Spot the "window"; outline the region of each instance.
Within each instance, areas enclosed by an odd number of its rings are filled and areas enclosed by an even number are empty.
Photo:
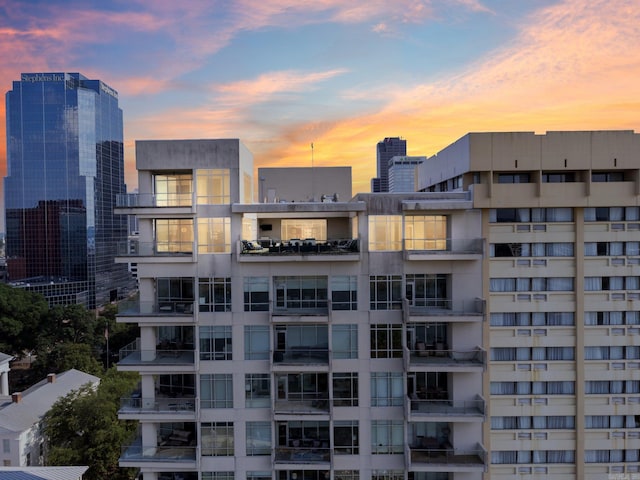
[[[278,387],[278,400],[308,403],[317,408],[322,408],[326,405],[328,398],[328,377],[326,373],[294,373],[296,374],[280,375],[276,376],[276,380]]]
[[[355,372],[351,373],[333,373],[333,405],[337,407],[341,406],[345,406],[349,407],[354,406],[358,406],[358,373]]]
[[[319,242],[327,242],[327,220],[323,219],[310,219],[281,219],[281,237],[282,241],[289,241],[293,239],[314,239]]]
[[[490,256],[495,258],[510,257],[572,257],[574,254],[574,244],[567,242],[560,242],[556,243],[499,243],[490,245]]]
[[[193,248],[194,235],[193,228],[193,219],[157,219],[154,221],[155,235],[155,247],[157,253],[193,253]]]
[[[200,396],[202,408],[233,408],[233,386],[231,374],[200,374]]]
[[[574,312],[517,312],[499,313],[497,312],[490,315],[490,325],[493,326],[557,326],[574,326]]]
[[[398,215],[371,215],[369,218],[369,251],[402,251],[402,216]]]
[[[402,373],[383,372],[371,372],[371,406],[402,406],[404,398],[403,391],[403,377]]]
[[[520,278],[490,278],[490,292],[505,292],[544,291],[573,291],[574,279],[571,277],[551,277],[547,278],[541,277],[527,278],[524,277]],[[585,290],[586,288],[586,278],[585,280]]]
[[[584,247],[584,256],[620,256],[624,255],[624,250],[625,242],[585,242]],[[628,242],[631,243],[638,243],[636,242]]]
[[[391,324],[373,324],[371,327],[371,358],[402,358],[402,326]]]
[[[634,221],[640,219],[640,207],[590,207],[584,209],[584,218],[585,222],[600,221]]]
[[[156,174],[154,177],[154,187],[155,203],[157,207],[178,206],[190,206],[192,203],[192,174]]]
[[[640,428],[640,415],[604,415],[600,416],[585,416],[585,428],[590,429],[603,429],[614,428],[618,429],[623,428]]]
[[[634,380],[615,380],[611,381],[585,381],[585,393],[590,394],[627,394],[640,393],[640,381]]]
[[[209,253],[231,253],[231,231],[230,218],[226,217],[217,217],[215,218],[198,218],[198,253],[204,254]]]
[[[331,276],[331,302],[332,310],[357,310],[357,276],[343,276]]]
[[[231,312],[231,277],[214,277],[212,278],[199,278],[199,312]]]
[[[575,172],[542,172],[542,183],[559,183],[576,182],[576,177]]]
[[[270,346],[269,341],[269,327],[260,325],[248,325],[244,327],[244,356],[245,360],[267,360],[269,357]]]
[[[231,326],[202,326],[199,331],[200,333],[200,360],[232,360],[232,337]]]
[[[270,399],[270,374],[245,374],[245,408],[253,408],[270,407],[271,404]]]
[[[201,454],[204,456],[234,456],[234,426],[233,422],[203,422],[201,425]]]
[[[246,453],[248,456],[267,455],[271,455],[271,423],[259,421],[251,422],[252,421],[246,423]]]
[[[7,454],[11,453],[10,444],[10,440],[8,439],[3,439],[3,453]]]
[[[174,278],[156,278],[156,290],[159,312],[165,312],[176,311],[182,309],[192,308],[194,297],[194,282],[193,278],[187,277],[178,277]]]
[[[285,310],[290,309],[326,309],[327,305],[327,276],[275,276],[273,280],[276,294],[276,308]]]
[[[373,420],[371,427],[371,450],[373,454],[390,454],[403,453],[404,445],[404,430],[402,421],[382,420]]]
[[[359,452],[359,435],[358,420],[350,420],[340,421],[336,420],[334,423],[334,453],[338,455],[357,455]]]
[[[200,169],[196,171],[197,193],[197,201],[198,205],[227,204],[231,203],[230,188],[230,169]]]
[[[640,312],[634,311],[622,312],[618,311],[618,312],[613,311],[611,312],[585,312],[585,325],[636,325],[640,324]]]
[[[332,327],[332,353],[334,359],[355,359],[358,355],[358,335],[357,324],[334,324]]]
[[[272,480],[272,472],[270,471],[247,471],[246,474],[246,480]]]
[[[554,395],[573,395],[575,391],[575,383],[571,381],[530,382],[526,381],[516,382],[490,382],[490,393],[493,395],[535,395],[539,394]]]
[[[623,290],[625,287],[625,277],[584,277],[584,291],[600,291]]]
[[[404,480],[404,470],[373,470],[371,476],[371,480]]]
[[[447,250],[447,217],[443,215],[430,215],[428,216],[409,216],[405,217],[404,222],[405,226],[404,233],[407,250]]]
[[[490,210],[490,222],[495,223],[520,223],[543,222],[573,222],[573,209],[568,207],[559,207],[557,208],[535,208],[531,209],[527,208],[503,208]]]
[[[394,310],[401,309],[402,303],[402,279],[401,275],[380,275],[376,276],[370,276],[370,310]]]
[[[222,471],[218,472],[202,472],[202,480],[234,480],[234,472],[230,471]],[[176,478],[174,475],[172,478]]]
[[[502,184],[525,183],[530,183],[530,173],[498,173],[498,183]]]
[[[639,462],[640,458],[639,449],[629,449],[627,450],[584,450],[584,459],[585,463],[611,463],[634,462]],[[622,478],[627,478],[627,476],[622,475]],[[611,476],[615,478],[615,474]]]
[[[337,480],[359,480],[359,471],[355,470],[336,470],[334,474],[334,479]]]
[[[491,451],[491,464],[521,464],[570,463],[574,463],[575,459],[575,451],[569,450],[537,450],[531,451],[520,450],[516,451]]]
[[[574,347],[496,347],[491,349],[491,360],[496,361],[526,361],[531,360],[535,361],[550,360],[574,360],[575,356]]]
[[[244,311],[269,311],[269,281],[268,277],[244,277]]]
[[[450,301],[448,298],[448,290],[449,276],[444,274],[407,274],[405,286],[406,297],[412,306],[421,307],[451,308]]]
[[[611,172],[592,172],[591,178],[592,182],[620,182],[624,181],[624,173],[619,171],[615,171]]]
[[[575,429],[575,416],[536,416],[532,417],[526,416],[491,416],[491,429],[496,430],[535,429]]]

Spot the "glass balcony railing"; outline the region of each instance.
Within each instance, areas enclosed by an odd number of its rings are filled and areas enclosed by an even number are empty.
[[[437,344],[431,348],[410,350],[410,364],[415,365],[448,365],[450,364],[458,366],[484,366],[486,363],[486,351],[481,348],[477,348],[469,350],[450,350],[445,345]]]
[[[282,350],[275,350],[273,353],[273,364],[309,364],[328,363],[329,357],[329,352],[328,348],[322,348],[303,346],[292,346]]]
[[[118,315],[127,315],[131,316],[142,315],[189,315],[193,314],[195,305],[193,299],[183,299],[185,300],[165,301],[154,301],[146,302],[138,300],[126,300],[118,303]]]
[[[477,395],[475,399],[463,401],[453,401],[448,398],[448,392],[437,389],[430,390],[428,389],[423,392],[418,392],[412,395],[410,399],[410,410],[412,415],[451,416],[451,415],[472,416],[484,416],[485,408],[485,402],[483,398]]]
[[[131,194],[120,194],[116,195],[116,208],[137,208],[160,207],[190,207],[193,203],[193,197],[192,193],[176,194],[146,194],[135,193]]]
[[[190,463],[196,460],[197,447],[193,446],[144,446],[138,441],[131,445],[122,447],[121,453],[120,462],[183,462]]]
[[[409,315],[419,316],[442,315],[466,315],[483,314],[485,306],[485,301],[480,298],[476,298],[464,300],[438,299],[422,299],[414,298],[405,300],[405,307],[408,311]]]
[[[143,350],[131,350],[121,351],[119,365],[125,366],[130,365],[150,366],[159,365],[194,365],[194,350],[184,350],[167,348],[169,349]]]
[[[475,465],[479,467],[484,467],[487,462],[487,451],[478,443],[475,448],[463,449],[453,448],[447,439],[418,436],[413,439],[410,449],[412,464],[441,465],[455,466],[460,465],[470,467]]]
[[[279,241],[273,240],[263,241],[257,240],[253,241],[241,240],[239,251],[242,255],[264,255],[268,256],[279,255],[337,255],[358,253],[360,250],[360,244],[358,239],[332,239],[325,241],[318,241],[312,238],[307,239],[293,239],[286,241]]]
[[[469,239],[461,238],[431,239],[422,239],[414,238],[414,239],[404,239],[404,248],[409,253],[434,254],[432,255],[447,254],[482,254],[484,242],[482,238],[473,238]]]
[[[192,255],[194,250],[194,246],[193,241],[173,242],[142,242],[137,239],[128,239],[130,240],[116,243],[116,256],[127,257],[163,256]]]
[[[194,413],[196,409],[196,401],[195,397],[185,398],[159,397],[152,398],[132,396],[134,397],[125,397],[120,399],[120,405],[119,414],[134,414],[181,413],[187,414]]]
[[[275,454],[275,463],[301,463],[305,464],[324,463],[330,462],[331,458],[331,451],[328,445],[328,441],[322,442],[317,440],[318,446],[302,446],[302,442],[300,446],[286,447],[277,447]]]

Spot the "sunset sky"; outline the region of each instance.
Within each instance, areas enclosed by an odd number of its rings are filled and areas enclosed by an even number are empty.
[[[354,192],[370,190],[370,178],[375,176],[375,144],[385,136],[405,137],[409,155],[432,155],[469,131],[519,131],[640,129],[640,0],[359,0],[106,0],[0,0],[0,85],[6,93],[22,72],[80,72],[89,78],[101,79],[118,91],[125,124],[125,155],[129,188],[136,187],[134,144],[136,139],[240,138],[254,154],[255,166],[311,166],[311,142],[314,143],[314,166],[348,165],[353,167]],[[0,174],[6,175],[5,107],[2,101],[0,116]]]

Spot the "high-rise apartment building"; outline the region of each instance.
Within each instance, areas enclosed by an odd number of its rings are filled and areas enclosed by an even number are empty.
[[[91,80],[78,73],[23,73],[6,95],[8,175],[5,179],[6,249],[9,280],[15,284],[43,294],[51,304],[84,304],[91,308],[119,298],[133,283],[124,265],[114,264],[115,244],[127,236],[126,216],[113,214],[116,195],[124,193],[123,122],[117,92],[100,80]]]
[[[145,141],[136,143],[140,194],[119,198],[118,213],[138,214],[140,238],[122,250],[121,262],[138,261],[140,300],[121,305],[117,320],[140,325],[140,339],[122,351],[118,369],[141,372],[140,388],[121,404],[120,418],[140,421],[139,437],[123,449],[120,465],[140,468],[145,480],[194,479],[281,480],[481,480],[531,479],[590,480],[637,475],[640,443],[640,283],[640,207],[639,136],[632,132],[469,134],[420,165],[421,186],[432,192],[364,194],[338,201],[307,201],[285,191],[289,182],[299,192],[309,192],[300,173],[286,183],[284,171],[259,173],[258,188],[280,201],[253,204],[252,156],[238,140]]]
[[[426,161],[426,157],[422,156],[396,156],[389,159],[388,180],[388,191],[391,193],[403,193],[414,192],[418,190],[417,185],[417,166]]]
[[[377,143],[376,147],[377,167],[377,177],[371,180],[371,191],[376,193],[389,191],[388,175],[389,167],[389,161],[395,156],[406,156],[406,140],[399,137],[388,137]]]

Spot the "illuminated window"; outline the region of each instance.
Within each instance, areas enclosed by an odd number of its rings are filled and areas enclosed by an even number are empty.
[[[175,206],[190,206],[192,203],[192,178],[191,174],[158,174],[154,176],[154,190],[156,205],[160,207]]]
[[[405,224],[404,233],[406,241],[406,250],[447,250],[447,217],[443,215],[429,215],[427,216],[407,216],[404,220]]]
[[[191,253],[193,250],[193,221],[190,219],[155,219],[155,228],[156,251],[160,253]]]
[[[400,251],[402,248],[402,217],[398,215],[374,215],[369,217],[369,251]]]
[[[292,239],[304,239],[311,238],[324,243],[327,239],[327,221],[324,219],[283,219],[281,222],[281,235],[283,241],[288,241]]]
[[[197,171],[197,203],[201,205],[204,204],[227,204],[231,202],[230,189],[230,173],[229,169],[202,169]]]
[[[223,217],[217,218],[198,218],[198,253],[231,253],[231,247],[230,218]]]

